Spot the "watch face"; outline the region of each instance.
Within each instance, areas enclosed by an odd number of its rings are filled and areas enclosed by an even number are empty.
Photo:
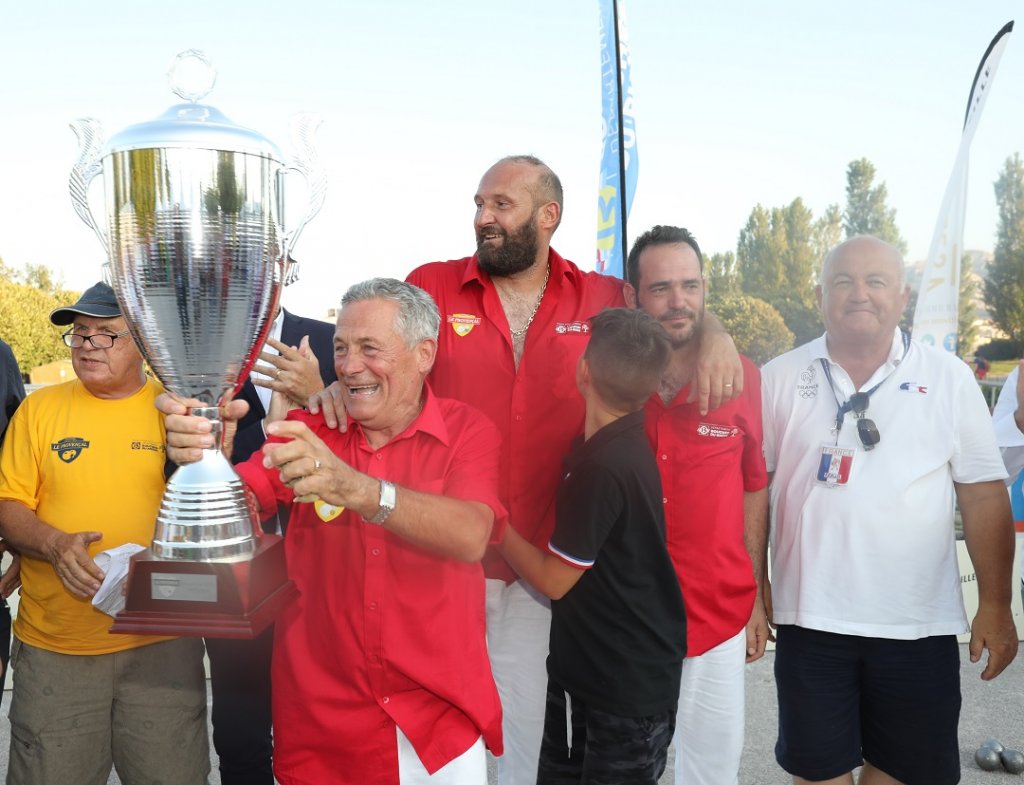
[[[380,485],[379,506],[376,514],[368,522],[382,524],[395,507],[396,499],[396,490],[394,484],[382,479]]]

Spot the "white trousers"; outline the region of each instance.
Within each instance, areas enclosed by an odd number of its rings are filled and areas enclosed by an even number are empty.
[[[742,628],[737,635],[701,655],[684,659],[675,733],[672,742],[675,753],[674,785],[737,785],[744,740],[746,631]]]
[[[399,778],[400,785],[487,785],[487,768],[484,740],[480,737],[466,752],[452,760],[432,775],[427,772],[410,741],[401,730],[396,727],[398,748]]]
[[[492,670],[502,704],[504,753],[497,761],[497,785],[535,785],[544,723],[547,680],[546,660],[548,652],[551,613],[549,600],[521,580],[511,584],[495,579],[487,579],[486,587],[487,643]]]

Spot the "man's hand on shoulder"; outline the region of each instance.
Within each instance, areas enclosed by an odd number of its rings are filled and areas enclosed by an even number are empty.
[[[308,399],[307,408],[311,414],[321,413],[326,424],[329,428],[347,432],[347,412],[341,396],[342,387],[340,381],[334,381],[326,388],[313,395]]]
[[[706,414],[742,394],[744,382],[742,363],[738,352],[732,339],[713,315],[706,312],[701,337],[696,370],[696,385],[691,385],[690,400],[698,399],[700,414]]]

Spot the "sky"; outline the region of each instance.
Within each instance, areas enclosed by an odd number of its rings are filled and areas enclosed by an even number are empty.
[[[168,88],[165,72],[178,51],[201,48],[218,68],[218,83],[204,102],[271,139],[288,154],[289,117],[311,111],[324,118],[316,139],[329,181],[324,209],[307,225],[292,253],[302,264],[301,279],[284,293],[285,308],[322,319],[350,284],[377,275],[402,277],[422,262],[463,257],[474,252],[473,196],[482,173],[497,159],[516,152],[538,155],[558,173],[566,190],[563,219],[552,246],[587,270],[594,268],[601,136],[599,0],[431,0],[322,1],[178,0],[173,4],[115,0],[98,3],[39,0],[5,4],[0,23],[0,256],[9,267],[44,263],[70,288],[83,289],[99,279],[104,250],[70,205],[67,182],[79,148],[68,123],[79,116],[99,119],[109,136],[133,124],[155,118],[178,100]],[[732,250],[754,204],[781,206],[800,196],[816,215],[844,200],[847,163],[865,156],[875,164],[908,245],[908,261],[925,258],[958,145],[970,86],[984,49],[1020,5],[1006,0],[980,2],[864,0],[856,3],[783,0],[779,3],[624,0],[636,104],[639,180],[629,224],[631,235],[660,222],[681,225],[693,231],[706,253]],[[972,146],[964,242],[967,249],[992,249],[998,223],[993,184],[1007,156],[1024,149],[1024,39],[1024,20],[1009,41]],[[289,215],[303,210],[304,186],[296,180],[288,186]],[[90,198],[102,209],[102,180],[96,179]]]

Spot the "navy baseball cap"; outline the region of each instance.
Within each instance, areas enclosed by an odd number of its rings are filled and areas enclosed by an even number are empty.
[[[49,316],[50,320],[54,325],[61,326],[72,324],[76,315],[83,315],[101,318],[113,318],[121,315],[121,310],[111,287],[103,282],[98,282],[83,293],[74,305],[58,308],[52,311]]]

